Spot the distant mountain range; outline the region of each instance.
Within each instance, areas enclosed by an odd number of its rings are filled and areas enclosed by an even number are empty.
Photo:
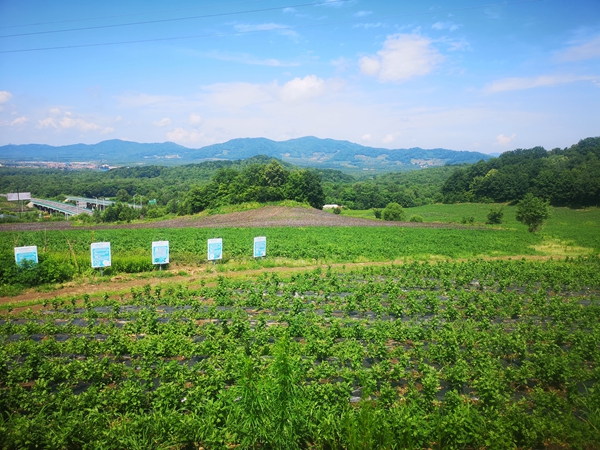
[[[308,137],[304,137],[280,142],[262,138],[248,138],[234,139],[224,143],[211,145],[197,149],[189,148],[171,142],[159,143],[140,143],[118,140],[109,140],[94,144],[78,144],[63,146],[54,146],[38,144],[14,145],[0,146],[0,162],[6,163],[47,161],[52,162],[93,162],[113,165],[178,165],[196,163],[211,160],[237,160],[259,155],[264,155],[302,166],[353,170],[398,171],[451,164],[474,163],[480,160],[488,160],[492,156],[477,152],[457,151],[438,148],[432,149],[411,148],[407,149],[388,149],[368,147],[346,141]]]

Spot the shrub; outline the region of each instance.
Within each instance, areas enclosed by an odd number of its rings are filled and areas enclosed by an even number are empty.
[[[526,225],[527,225],[530,232],[534,232],[538,231],[544,221],[548,219],[550,215],[549,202],[534,196],[529,192],[517,205],[516,219]]]
[[[382,213],[381,209],[377,208],[373,208],[373,212],[375,216],[375,218],[380,219],[381,219]]]
[[[461,219],[461,224],[468,224],[473,225],[475,221],[475,218],[471,216],[467,217],[466,216]]]
[[[503,207],[500,207],[496,208],[491,208],[487,216],[487,223],[490,224],[501,224],[503,219],[504,211],[503,212]]]
[[[409,220],[411,222],[424,222],[424,220],[422,216],[418,215],[412,215]]]
[[[383,211],[383,219],[387,221],[401,221],[404,219],[405,213],[401,205],[397,203],[391,202],[393,203],[389,203]]]
[[[339,215],[340,215],[342,211],[341,207],[338,206],[338,207],[333,208],[333,210],[334,214]]]

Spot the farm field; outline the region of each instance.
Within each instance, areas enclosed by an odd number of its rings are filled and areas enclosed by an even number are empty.
[[[317,269],[282,278],[272,273],[246,280],[221,277],[213,284],[191,289],[188,285],[146,286],[118,296],[48,300],[41,310],[14,312],[0,321],[1,345],[0,362],[2,419],[0,437],[2,448],[92,448],[532,448],[555,447],[594,448],[600,440],[600,398],[597,386],[600,357],[600,259],[582,258],[566,261],[487,261],[420,263],[349,270]]]
[[[575,246],[593,249],[600,252],[600,208],[594,207],[582,209],[575,209],[563,207],[550,207],[550,217],[540,233],[542,237],[555,245],[562,242],[564,246]],[[404,209],[407,221],[413,214],[423,217],[425,223],[452,223],[459,224],[463,219],[473,217],[475,226],[484,226],[487,220],[487,215],[492,207],[502,206],[504,211],[503,223],[499,225],[493,225],[494,228],[500,228],[517,231],[527,229],[524,225],[516,220],[516,206],[499,204],[466,203],[462,204],[436,204]],[[342,215],[348,217],[367,218],[375,220],[373,210],[343,210]]]
[[[535,248],[544,242],[541,236],[531,234],[524,230],[510,231],[500,229],[395,227],[307,227],[301,228],[285,227],[221,229],[200,228],[144,229],[133,230],[124,228],[82,230],[13,232],[2,233],[3,240],[0,246],[3,262],[0,266],[0,293],[5,296],[17,294],[23,287],[66,282],[73,279],[96,279],[101,273],[90,268],[90,246],[91,242],[111,242],[112,266],[104,270],[104,278],[126,273],[151,272],[156,269],[151,264],[151,242],[169,240],[171,256],[168,273],[176,273],[180,270],[212,269],[223,272],[270,267],[308,266],[318,264],[397,261],[402,260],[433,260],[524,255],[543,256],[545,252]],[[14,263],[13,246],[38,246],[40,262],[37,266],[19,270]],[[215,266],[207,265],[207,238],[223,238],[223,259]],[[260,260],[252,259],[252,244],[254,236],[267,236],[267,257]]]
[[[4,297],[0,319],[0,448],[211,448],[595,448],[600,439],[600,392],[598,386],[600,351],[600,262],[594,229],[598,228],[597,208],[582,212],[557,208],[541,234],[530,233],[507,212],[503,226],[372,227],[154,228],[105,228],[2,232],[4,296],[21,292],[12,282],[42,281],[43,276],[56,278],[44,287],[44,295],[21,304]],[[90,268],[90,242],[111,241],[114,265],[101,276]],[[14,270],[14,245],[38,245],[40,267]],[[169,240],[172,264],[162,273],[151,266],[150,242]],[[216,265],[206,264],[206,239],[223,237],[225,259]],[[267,236],[267,258],[255,260],[250,256],[254,236]],[[123,275],[139,272],[142,277],[126,289],[119,288]],[[79,293],[71,296],[60,289],[73,276]],[[486,215],[490,205],[480,205]]]

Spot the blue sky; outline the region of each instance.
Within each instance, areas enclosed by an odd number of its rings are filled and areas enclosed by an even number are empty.
[[[40,143],[58,145],[120,139],[148,142],[172,141],[188,147],[199,147],[241,137],[264,137],[280,141],[309,135],[386,148],[437,147],[493,153],[542,145],[548,149],[569,146],[586,137],[600,135],[600,2],[596,0],[554,0],[499,2],[491,0],[413,1],[319,0],[130,1],[76,2],[70,1],[0,0],[0,144]]]

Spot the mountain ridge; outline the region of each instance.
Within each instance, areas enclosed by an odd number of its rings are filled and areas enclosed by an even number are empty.
[[[114,165],[142,164],[179,165],[210,160],[237,160],[259,155],[269,156],[302,166],[356,170],[398,171],[451,164],[474,163],[480,160],[489,160],[491,156],[479,152],[459,151],[440,148],[424,149],[417,147],[405,149],[390,149],[370,147],[343,140],[323,139],[312,136],[307,136],[283,141],[276,141],[266,138],[238,138],[222,143],[214,144],[198,148],[189,148],[172,142],[156,143],[141,143],[116,139],[103,141],[95,144],[72,144],[64,146],[53,146],[45,144],[27,144],[17,145],[11,144],[0,147],[0,161],[7,162],[50,161],[63,162],[88,161]]]

